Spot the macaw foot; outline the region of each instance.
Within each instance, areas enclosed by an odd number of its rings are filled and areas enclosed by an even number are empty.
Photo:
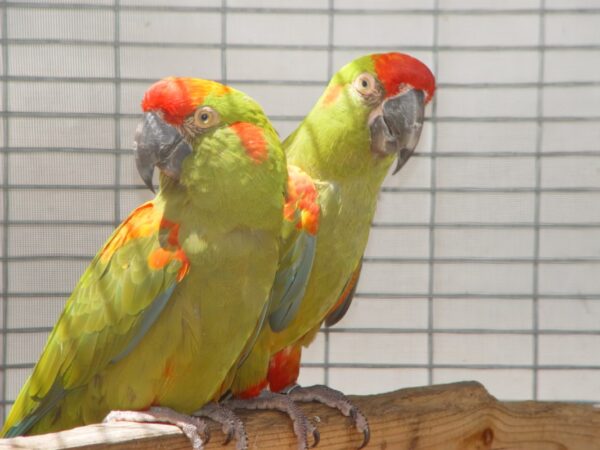
[[[187,436],[191,443],[194,450],[202,450],[204,447],[204,443],[208,442],[209,438],[208,428],[205,422],[198,418],[179,413],[169,408],[163,407],[152,407],[145,411],[111,411],[103,420],[104,423],[123,421],[137,422],[142,423],[146,422],[157,423],[165,423],[177,426]]]
[[[307,387],[302,387],[298,385],[294,385],[284,390],[291,399],[296,402],[310,402],[314,401],[322,403],[332,408],[338,409],[345,416],[350,417],[358,431],[363,434],[363,441],[359,449],[365,447],[368,443],[370,439],[370,431],[367,419],[357,407],[341,392],[323,385],[318,385]]]
[[[293,423],[293,428],[298,440],[298,450],[305,450],[309,449],[308,434],[312,434],[314,444],[310,447],[314,447],[319,443],[320,435],[317,429],[295,403],[288,396],[267,391],[263,391],[259,397],[248,399],[234,399],[228,400],[224,403],[231,409],[268,410],[276,410],[287,414],[291,419]]]
[[[226,437],[223,445],[227,445],[235,436],[237,450],[248,450],[248,440],[244,425],[241,419],[230,409],[219,403],[209,403],[199,410],[193,413],[193,416],[206,417],[222,425],[222,430]]]

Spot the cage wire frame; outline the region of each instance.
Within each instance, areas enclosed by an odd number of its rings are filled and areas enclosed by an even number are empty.
[[[543,149],[544,125],[552,123],[600,125],[600,115],[544,115],[544,90],[550,88],[599,88],[600,79],[553,81],[545,80],[545,55],[548,50],[599,52],[600,37],[588,43],[550,44],[546,43],[546,18],[553,15],[592,16],[600,19],[600,2],[586,2],[580,7],[549,7],[553,0],[538,0],[536,6],[499,8],[473,7],[456,7],[457,1],[433,0],[426,7],[376,8],[365,2],[358,7],[343,7],[344,0],[323,0],[321,6],[307,7],[239,6],[240,1],[222,0],[213,6],[172,6],[117,0],[80,3],[26,2],[2,0],[2,212],[2,414],[14,400],[8,392],[10,372],[31,370],[35,361],[11,363],[8,359],[10,336],[49,333],[51,326],[11,327],[9,305],[21,298],[67,298],[70,292],[34,291],[28,292],[11,290],[11,264],[41,261],[76,261],[87,263],[93,254],[64,254],[16,256],[10,253],[11,236],[19,226],[39,227],[71,225],[113,228],[123,220],[123,192],[144,193],[141,181],[128,185],[122,174],[123,158],[132,154],[121,137],[127,121],[140,115],[123,111],[122,85],[129,83],[153,83],[154,77],[122,77],[122,48],[154,48],[172,51],[210,49],[220,52],[220,81],[237,86],[281,86],[291,90],[300,87],[323,88],[336,69],[333,58],[337,51],[364,53],[387,51],[426,52],[431,54],[431,70],[438,75],[440,52],[535,52],[538,57],[537,80],[522,82],[439,82],[438,94],[447,89],[480,90],[531,89],[535,91],[535,116],[439,116],[437,96],[433,101],[426,117],[431,150],[418,150],[412,159],[430,159],[428,187],[383,186],[382,199],[405,195],[421,195],[429,199],[427,220],[411,222],[374,220],[373,230],[389,230],[400,233],[410,230],[424,230],[428,241],[426,256],[366,256],[364,266],[426,267],[427,285],[424,291],[378,291],[359,286],[357,300],[391,299],[398,302],[413,300],[426,303],[426,326],[409,327],[347,326],[343,322],[332,328],[321,330],[317,345],[322,346],[322,353],[303,362],[303,370],[316,370],[310,380],[331,384],[331,371],[337,369],[382,369],[417,370],[426,375],[419,379],[430,384],[441,381],[435,375],[439,369],[490,370],[522,370],[530,373],[530,398],[547,398],[539,394],[540,371],[590,371],[596,378],[600,373],[600,363],[584,361],[545,364],[540,361],[540,339],[545,336],[598,338],[600,327],[544,328],[540,326],[540,300],[581,301],[600,301],[600,291],[553,293],[540,291],[540,265],[572,266],[591,265],[596,270],[600,256],[552,257],[541,256],[540,237],[543,230],[600,230],[600,221],[550,221],[542,219],[542,201],[545,194],[590,194],[596,200],[589,207],[598,206],[600,186],[543,187],[543,161],[552,158],[599,158],[600,149],[549,151]],[[16,82],[81,83],[110,83],[114,86],[113,113],[20,111],[11,110],[10,89]],[[65,153],[87,155],[91,152],[114,159],[113,184],[11,183],[12,155],[42,153],[59,156]],[[11,74],[13,48],[25,45],[113,48],[113,76],[91,77]],[[28,147],[11,145],[11,121],[18,119],[43,120],[51,118],[82,119],[107,119],[113,121],[114,137],[111,148]],[[122,12],[170,12],[219,14],[220,20],[219,42],[138,42],[122,40]],[[85,220],[68,218],[57,220],[21,220],[12,218],[13,193],[21,191],[110,191],[113,199],[113,220]],[[113,35],[111,40],[11,37],[9,18],[22,10],[35,11],[107,11],[113,14]],[[335,37],[337,18],[345,16],[381,17],[388,15],[432,16],[432,44],[348,45],[337,43]],[[538,23],[537,42],[528,45],[450,44],[439,41],[440,20],[452,16],[488,17],[497,15],[535,17]],[[227,53],[232,50],[326,52],[326,79],[243,79],[230,76]],[[230,14],[325,17],[327,25],[326,42],[317,44],[259,43],[230,43]],[[531,326],[496,328],[444,327],[436,324],[435,300],[530,300]],[[529,151],[438,151],[438,129],[441,124],[458,127],[469,123],[482,124],[535,124],[535,144]],[[531,336],[531,360],[521,363],[438,362],[436,357],[437,337],[447,335]],[[439,160],[462,158],[490,160],[529,158],[533,160],[533,183],[529,186],[439,186]],[[531,256],[441,256],[436,253],[436,240],[441,230],[527,230],[533,232]],[[364,336],[383,335],[426,335],[426,354],[417,362],[340,362],[332,357],[331,340],[340,335]],[[531,266],[530,288],[522,292],[439,291],[436,287],[436,267],[442,265]],[[532,219],[521,221],[444,221],[439,219],[438,206],[444,193],[467,196],[512,194],[533,197]],[[302,118],[300,114],[270,114],[271,119],[291,130]],[[575,400],[594,402],[600,400],[600,390],[596,384],[597,395]]]

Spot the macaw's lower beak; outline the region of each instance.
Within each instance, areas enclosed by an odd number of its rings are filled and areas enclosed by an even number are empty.
[[[418,143],[424,122],[425,94],[419,90],[411,89],[385,100],[375,115],[371,116],[370,124],[371,140],[371,148],[372,152],[383,155],[388,155],[394,153],[398,155],[397,163],[393,173],[397,173],[409,159]]]
[[[136,130],[133,147],[138,171],[142,179],[148,188],[154,192],[152,181],[155,166],[166,175],[174,179],[179,180],[183,159],[193,151],[177,129],[166,123],[154,112],[147,112],[144,116],[144,120],[140,122]]]

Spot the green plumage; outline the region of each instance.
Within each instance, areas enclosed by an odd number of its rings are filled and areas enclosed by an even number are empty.
[[[379,189],[396,155],[383,156],[372,154],[368,118],[375,105],[367,102],[353,89],[352,82],[360,73],[368,72],[377,77],[371,57],[365,57],[356,60],[346,66],[336,74],[315,106],[295,131],[283,143],[289,165],[295,165],[311,176],[318,190],[318,201],[321,209],[320,224],[316,240],[316,252],[311,273],[304,296],[294,317],[282,331],[275,332],[269,327],[264,328],[252,353],[238,372],[233,388],[234,392],[248,395],[246,391],[266,380],[270,356],[290,345],[308,345],[313,339],[326,315],[332,309],[354,271],[358,268],[367,243],[370,227],[375,210]]]
[[[225,388],[225,378],[242,356],[257,327],[268,300],[278,261],[286,174],[283,152],[275,132],[258,105],[240,92],[233,90],[213,95],[213,84],[209,84],[202,102],[221,114],[219,124],[194,136],[187,136],[194,151],[184,160],[179,182],[162,175],[160,193],[154,200],[138,208],[114,233],[83,275],[65,306],[30,377],[22,389],[3,428],[3,436],[44,433],[100,421],[113,409],[137,410],[158,404],[188,414],[219,397]],[[250,157],[243,135],[231,125],[240,122],[250,123],[264,140],[264,158],[258,162]]]

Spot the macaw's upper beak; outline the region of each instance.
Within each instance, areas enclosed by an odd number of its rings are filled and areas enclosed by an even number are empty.
[[[397,153],[398,157],[396,166],[393,173],[397,173],[409,159],[418,143],[424,121],[425,95],[421,90],[410,89],[384,101],[376,114],[371,116],[370,122],[371,142],[371,150],[375,153],[386,155]]]
[[[193,151],[177,129],[166,123],[154,112],[147,112],[144,116],[144,120],[138,124],[135,135],[133,147],[138,171],[142,179],[148,188],[154,192],[152,181],[155,166],[159,168],[164,174],[174,179],[179,180],[183,159]]]

